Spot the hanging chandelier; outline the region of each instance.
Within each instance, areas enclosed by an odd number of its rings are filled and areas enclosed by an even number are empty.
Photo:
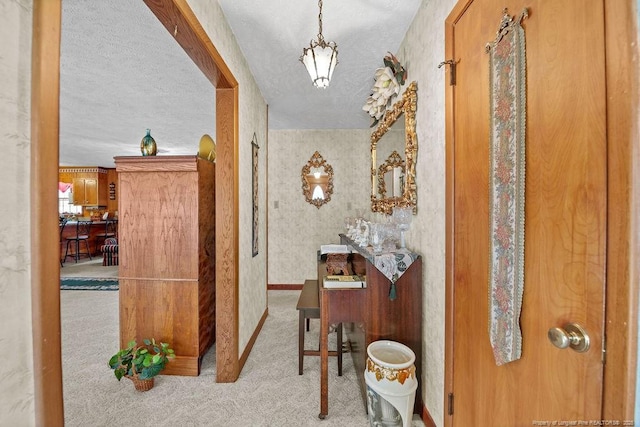
[[[328,87],[331,78],[336,65],[338,64],[337,57],[338,54],[336,42],[326,42],[322,34],[322,0],[319,0],[318,4],[320,12],[318,17],[319,23],[319,28],[318,39],[310,41],[310,47],[304,48],[300,60],[305,66],[315,86],[319,88],[324,88]]]

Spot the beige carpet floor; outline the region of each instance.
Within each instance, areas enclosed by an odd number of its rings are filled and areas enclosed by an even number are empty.
[[[357,376],[362,374],[354,371],[350,355],[344,355],[343,377],[338,377],[335,358],[330,358],[329,395],[329,416],[324,420],[319,420],[319,357],[305,357],[305,375],[298,375],[297,362],[297,313],[295,306],[300,291],[269,291],[269,315],[237,382],[224,384],[215,382],[215,345],[203,358],[201,375],[197,377],[159,376],[153,389],[147,392],[136,392],[131,382],[125,379],[119,383],[106,363],[118,347],[118,291],[61,291],[62,319],[63,383],[66,426],[322,426],[369,426],[368,420],[358,386]],[[317,343],[319,324],[317,320],[312,320],[312,326],[307,339],[308,349]],[[332,333],[330,339],[335,340],[336,333]]]

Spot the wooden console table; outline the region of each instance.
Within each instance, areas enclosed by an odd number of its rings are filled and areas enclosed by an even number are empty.
[[[375,255],[365,248],[360,248],[346,236],[341,235],[342,243],[350,246],[366,259],[366,289],[327,289],[322,286],[322,277],[327,274],[325,263],[318,262],[318,278],[320,297],[320,347],[321,365],[320,388],[320,409],[319,418],[324,419],[328,414],[328,329],[330,324],[342,322],[346,331],[354,366],[359,375],[362,398],[366,409],[366,385],[364,381],[364,373],[367,355],[365,350],[371,342],[388,339],[405,344],[415,353],[416,358],[415,363],[418,386],[416,393],[414,412],[420,413],[422,406],[421,394],[422,328],[422,258],[416,254],[412,254],[415,260],[393,284],[395,288],[395,299],[390,298],[392,283],[382,272],[375,267]]]

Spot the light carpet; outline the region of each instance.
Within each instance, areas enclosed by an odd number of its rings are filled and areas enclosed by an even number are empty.
[[[304,375],[298,375],[297,358],[297,336],[298,314],[295,308],[299,291],[269,291],[269,314],[238,380],[233,383],[216,383],[215,346],[211,348],[203,358],[201,374],[197,377],[159,376],[153,389],[147,392],[136,392],[131,382],[124,379],[119,383],[106,363],[118,348],[118,292],[74,291],[61,291],[62,319],[63,382],[66,426],[252,426],[369,426],[357,379],[361,372],[355,372],[349,353],[344,356],[343,377],[338,377],[335,357],[329,359],[329,416],[324,420],[319,420],[319,357],[305,357]],[[319,322],[312,319],[311,330],[307,336],[307,348],[317,345]],[[330,346],[334,342],[336,334],[331,333]],[[423,425],[421,421],[413,421],[416,426]]]
[[[110,278],[114,279],[118,277],[118,266],[102,266],[102,257],[93,257],[93,260],[83,259],[79,260],[79,262],[68,261],[64,263],[63,267],[60,268],[60,274],[61,278],[79,277],[84,278]]]

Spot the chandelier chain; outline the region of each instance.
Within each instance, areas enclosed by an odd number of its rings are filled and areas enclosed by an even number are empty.
[[[317,40],[311,40],[309,46],[303,49],[303,53],[299,60],[305,65],[314,85],[319,88],[324,88],[328,87],[333,71],[338,62],[337,59],[338,52],[336,43],[332,41],[328,43],[325,41],[322,33],[323,29],[322,16],[323,0],[318,0],[318,5],[319,9],[318,18],[319,31]]]
[[[323,4],[322,0],[319,0],[318,4],[319,6],[319,13],[318,17],[319,23],[319,32],[318,37],[319,41],[324,41],[322,33],[322,8]]]

